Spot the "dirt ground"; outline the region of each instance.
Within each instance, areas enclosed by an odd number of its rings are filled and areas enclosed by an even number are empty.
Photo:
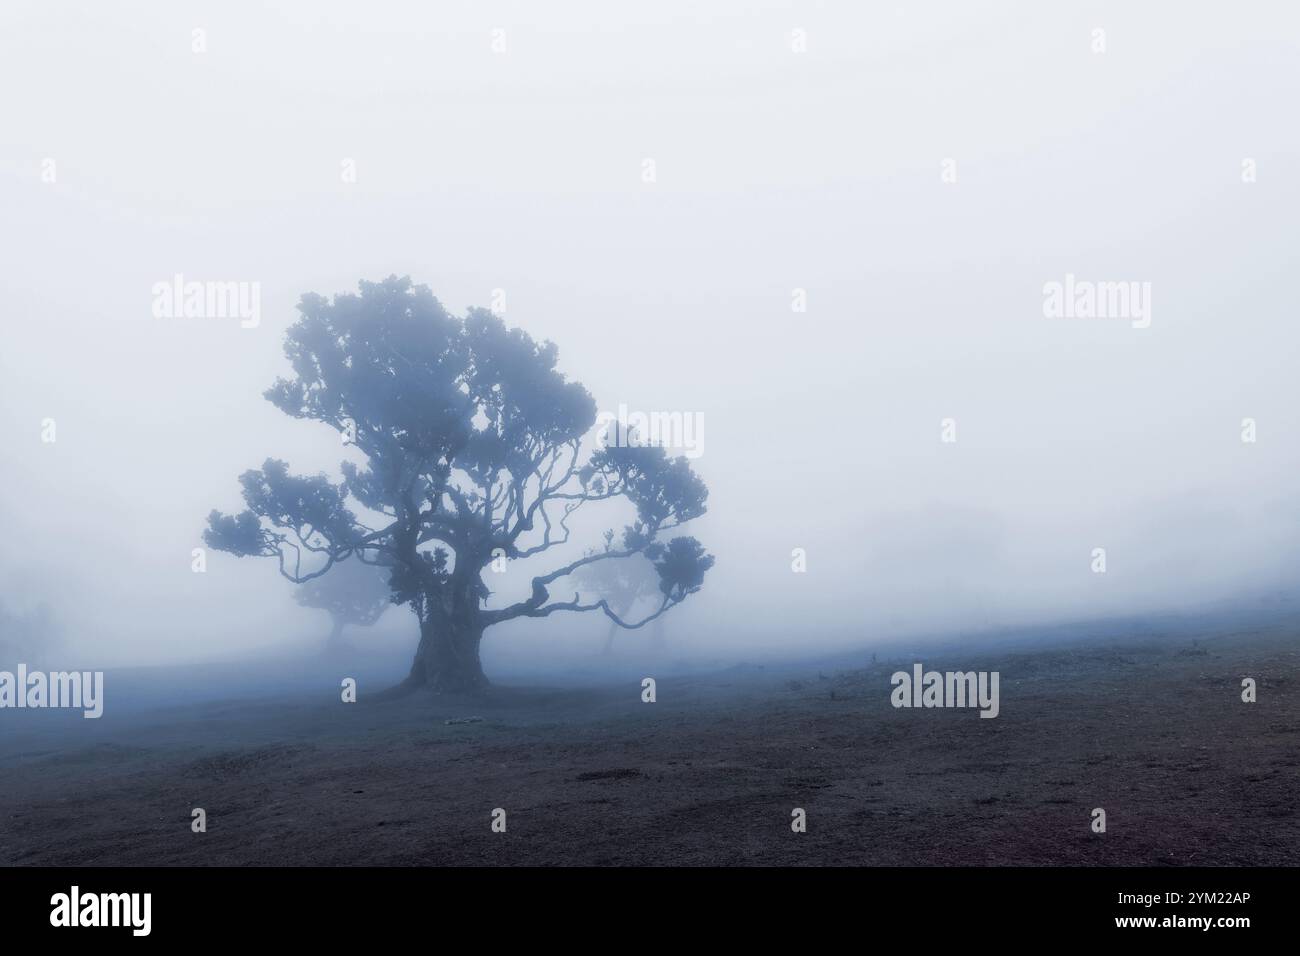
[[[1223,865],[1300,864],[1300,700],[1296,699],[1300,628],[1283,627],[1204,640],[1111,640],[1048,650],[1017,648],[961,654],[931,651],[872,662],[868,651],[838,667],[747,665],[691,676],[658,678],[656,703],[642,703],[640,681],[573,688],[496,687],[488,698],[462,702],[418,696],[392,702],[339,703],[333,693],[159,708],[89,733],[73,719],[41,728],[38,713],[7,726],[0,742],[0,861],[5,864],[770,865],[1032,864]],[[1002,713],[982,720],[976,710],[896,709],[890,705],[890,674],[917,661],[938,670],[999,670]],[[1241,679],[1258,681],[1258,703],[1241,702]],[[191,833],[191,809],[206,809],[207,833]],[[806,809],[807,833],[791,832],[792,809]],[[1107,832],[1090,832],[1091,810],[1106,810]],[[506,810],[506,833],[491,830],[493,809]]]

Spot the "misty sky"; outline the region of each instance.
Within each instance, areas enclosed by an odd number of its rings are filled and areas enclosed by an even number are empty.
[[[702,592],[671,613],[667,629],[684,652],[865,644],[890,637],[1186,606],[1216,597],[1294,588],[1300,559],[1300,418],[1295,371],[1300,342],[1294,289],[1300,134],[1292,114],[1300,75],[1300,8],[1196,4],[736,3],[499,3],[63,3],[8,1],[0,14],[0,243],[5,311],[0,359],[0,602],[50,601],[92,663],[198,659],[299,643],[325,631],[268,562],[210,553],[205,575],[190,570],[209,510],[239,511],[238,473],[276,455],[303,472],[338,469],[338,435],[282,415],[260,393],[288,369],[280,347],[301,293],[354,291],[358,280],[408,274],[458,314],[504,290],[506,322],[558,343],[562,370],[586,385],[600,406],[700,415],[710,513],[690,528],[718,558]],[[261,325],[226,318],[154,318],[150,288],[180,272],[188,279],[261,283]],[[1043,285],[1065,278],[1151,283],[1151,323],[1044,317]],[[600,647],[603,622],[561,616],[487,633],[485,657],[548,640],[576,655]],[[590,506],[583,546],[627,515]],[[414,648],[416,622],[403,610],[386,624]],[[501,588],[520,587],[540,563],[512,572]],[[1107,548],[1107,574],[1091,573],[1093,548]],[[791,573],[793,548],[807,549],[808,573]],[[942,419],[956,420],[957,442],[940,442]],[[1257,421],[1257,442],[1241,442],[1243,418]],[[792,311],[793,289],[806,289],[807,312]],[[57,441],[41,442],[45,418],[57,422]]]

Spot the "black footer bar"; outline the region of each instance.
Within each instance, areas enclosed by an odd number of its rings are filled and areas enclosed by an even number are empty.
[[[534,939],[595,931],[639,933],[672,922],[680,930],[696,920],[738,936],[764,937],[782,927],[860,932],[922,926],[927,939],[967,936],[974,926],[1003,938],[1048,939],[1099,935],[1183,939],[1195,934],[1228,944],[1255,934],[1294,931],[1296,870],[1217,868],[1088,869],[1060,868],[586,869],[250,868],[11,868],[0,870],[0,910],[7,939],[75,937],[80,944],[111,941],[242,942],[282,938],[301,943],[373,942],[407,933],[429,940],[430,926],[471,927],[478,938],[519,933]]]

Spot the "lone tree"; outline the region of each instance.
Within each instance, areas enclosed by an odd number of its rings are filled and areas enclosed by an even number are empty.
[[[368,627],[374,625],[392,604],[392,594],[388,584],[388,569],[354,559],[336,563],[328,574],[304,582],[295,589],[295,597],[299,605],[326,611],[331,616],[332,626],[326,645],[328,651],[337,651],[344,647],[342,636],[346,626]]]
[[[556,370],[557,349],[505,324],[488,310],[471,309],[463,319],[449,314],[426,287],[394,276],[378,283],[360,282],[360,295],[305,295],[298,306],[302,317],[287,331],[285,349],[295,376],[277,381],[265,396],[286,414],[330,425],[366,457],[363,467],[344,460],[340,484],[323,475],[294,476],[284,461],[272,459],[240,476],[247,510],[233,516],[212,511],[204,539],[210,547],[240,556],[276,557],[281,573],[297,583],[313,580],[353,554],[366,563],[390,565],[392,601],[411,605],[420,622],[421,638],[404,689],[425,686],[439,691],[470,692],[486,686],[478,647],[487,628],[520,618],[544,617],[560,611],[602,612],[619,627],[639,629],[700,589],[713,560],[694,537],[660,537],[704,513],[708,490],[683,457],[670,457],[662,447],[622,442],[583,452],[583,438],[596,422],[592,395]],[[568,518],[586,503],[619,498],[633,504],[637,518],[600,549],[531,579],[531,594],[518,602],[492,609],[482,573],[494,559],[524,559],[569,542]],[[658,574],[662,598],[655,610],[637,621],[625,621],[603,598],[587,602],[550,595],[551,584],[590,564],[649,559]],[[379,517],[367,525],[353,509],[353,502]]]

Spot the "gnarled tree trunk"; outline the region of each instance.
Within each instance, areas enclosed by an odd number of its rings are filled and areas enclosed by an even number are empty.
[[[404,684],[410,688],[423,687],[436,692],[455,693],[476,693],[484,690],[488,683],[481,666],[479,651],[483,630],[477,623],[444,619],[435,619],[421,622],[421,637],[410,673]]]

